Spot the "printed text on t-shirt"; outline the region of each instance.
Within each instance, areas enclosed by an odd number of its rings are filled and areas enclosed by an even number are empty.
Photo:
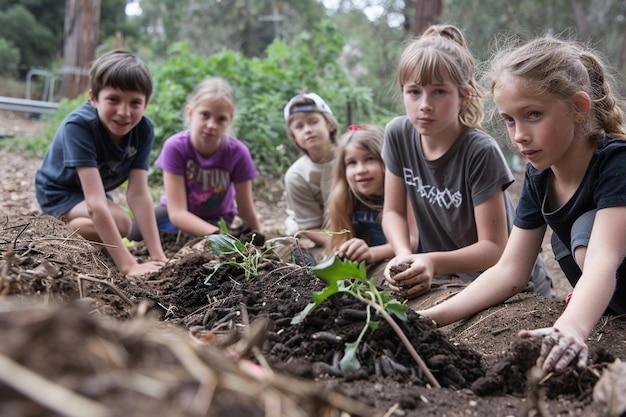
[[[424,184],[421,177],[413,175],[412,169],[408,168],[404,168],[404,180],[407,187],[415,187],[419,196],[433,205],[437,205],[441,207],[449,208],[452,206],[459,207],[462,202],[462,194],[458,191],[453,192],[447,188],[441,189],[435,186]]]
[[[230,184],[230,172],[220,168],[202,169],[194,160],[188,160],[186,170],[187,183],[190,188],[188,198],[191,203],[198,204],[204,204],[210,206],[215,206],[220,203]]]

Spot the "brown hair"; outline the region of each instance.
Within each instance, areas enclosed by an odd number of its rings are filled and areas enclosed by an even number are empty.
[[[474,59],[460,30],[452,25],[436,25],[427,29],[422,36],[410,42],[401,55],[395,77],[397,87],[401,92],[405,84],[414,82],[421,86],[436,81],[441,81],[447,75],[457,87],[460,95],[468,98],[468,103],[460,110],[459,119],[462,124],[469,127],[480,128],[484,113],[482,101],[484,92],[474,78],[476,67]],[[469,85],[472,93],[468,96],[466,89]]]
[[[352,226],[352,215],[359,202],[376,211],[382,211],[381,201],[377,201],[352,191],[346,179],[345,150],[348,145],[354,145],[371,153],[384,166],[381,154],[384,137],[384,131],[382,127],[374,125],[364,125],[355,130],[350,130],[341,137],[337,146],[332,190],[329,196],[329,217],[328,221],[329,231],[338,232],[345,229],[351,233],[332,234],[326,248],[328,254],[355,235]]]
[[[234,91],[230,85],[225,79],[218,77],[213,77],[204,80],[195,86],[193,90],[187,98],[187,106],[193,108],[203,101],[209,99],[213,99],[222,101],[228,104],[231,109],[231,117],[234,117],[236,102]]]
[[[113,50],[104,54],[95,60],[91,66],[90,71],[90,87],[96,100],[102,88],[109,87],[125,91],[133,91],[142,93],[146,96],[146,101],[149,101],[153,90],[153,85],[151,76],[149,70],[144,62],[138,57],[126,51],[120,50]]]

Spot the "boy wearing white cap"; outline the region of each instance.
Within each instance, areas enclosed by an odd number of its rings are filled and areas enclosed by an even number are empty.
[[[332,176],[335,159],[336,142],[338,134],[338,124],[330,108],[319,95],[312,93],[303,93],[292,98],[284,108],[284,114],[288,136],[293,142],[304,154],[290,166],[285,175],[285,187],[287,207],[286,234],[291,235],[300,232],[299,236],[303,236],[311,240],[317,246],[324,246],[328,238],[319,234],[325,225],[328,198],[332,184]]]

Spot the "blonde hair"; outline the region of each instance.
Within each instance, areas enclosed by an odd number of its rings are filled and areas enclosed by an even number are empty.
[[[459,113],[459,121],[465,126],[482,129],[481,124],[484,114],[482,99],[484,95],[484,91],[474,79],[476,67],[474,59],[460,30],[452,25],[436,25],[427,29],[422,36],[410,42],[401,55],[396,73],[395,82],[401,92],[405,84],[412,83],[423,85],[442,81],[447,75],[457,87],[461,97],[465,97],[469,100]],[[470,95],[466,90],[467,86],[471,88]]]
[[[352,225],[352,215],[359,202],[375,211],[382,211],[382,201],[377,201],[369,197],[361,195],[350,188],[345,175],[346,170],[345,157],[347,145],[353,145],[371,153],[384,166],[381,154],[384,137],[384,131],[382,127],[374,125],[361,125],[341,136],[336,149],[336,164],[334,169],[333,184],[329,198],[329,213],[328,226],[330,231],[337,232],[345,229],[351,233],[332,234],[326,248],[326,253],[330,253],[333,249],[337,249],[340,245],[354,236],[354,231]]]
[[[514,77],[524,82],[528,90],[539,95],[548,94],[570,104],[574,111],[572,99],[576,93],[582,91],[588,94],[591,100],[591,111],[582,125],[585,138],[592,143],[599,143],[605,133],[625,139],[623,102],[613,92],[612,85],[615,81],[598,55],[591,50],[576,42],[557,38],[536,38],[517,48],[509,39],[501,51],[492,57],[487,75],[489,88],[492,93],[499,83],[504,81],[507,77]]]
[[[467,42],[464,36],[460,30],[455,26],[447,24],[440,24],[438,25],[433,25],[428,28],[424,31],[422,35],[423,37],[434,36],[441,36],[449,39],[457,43],[463,47],[468,49]]]
[[[290,114],[286,122],[286,129],[288,136],[295,145],[303,152],[308,155],[305,149],[299,146],[295,138],[291,129],[291,125],[295,121],[305,117],[311,113],[316,113],[321,115],[325,120],[329,127],[329,134],[330,140],[333,145],[337,144],[337,139],[339,127],[337,120],[332,114],[313,110],[310,112],[298,112]],[[316,106],[314,100],[303,96],[294,100],[290,107],[306,104]]]
[[[234,91],[230,85],[225,79],[218,77],[211,77],[197,84],[187,99],[187,106],[193,108],[203,101],[209,99],[221,100],[229,105],[232,111],[232,115],[234,116],[236,101]]]

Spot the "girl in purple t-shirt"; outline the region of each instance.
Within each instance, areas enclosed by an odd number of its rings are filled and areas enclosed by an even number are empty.
[[[226,134],[233,121],[235,106],[234,92],[226,80],[219,78],[210,78],[197,85],[189,97],[184,111],[190,124],[189,129],[177,133],[167,139],[155,164],[163,170],[165,195],[161,200],[161,207],[157,208],[158,230],[175,232],[179,230],[194,235],[206,235],[220,232],[218,223],[222,218],[229,227],[237,214],[254,230],[259,231],[260,227],[252,197],[252,179],[259,175],[246,145],[239,140]]]

